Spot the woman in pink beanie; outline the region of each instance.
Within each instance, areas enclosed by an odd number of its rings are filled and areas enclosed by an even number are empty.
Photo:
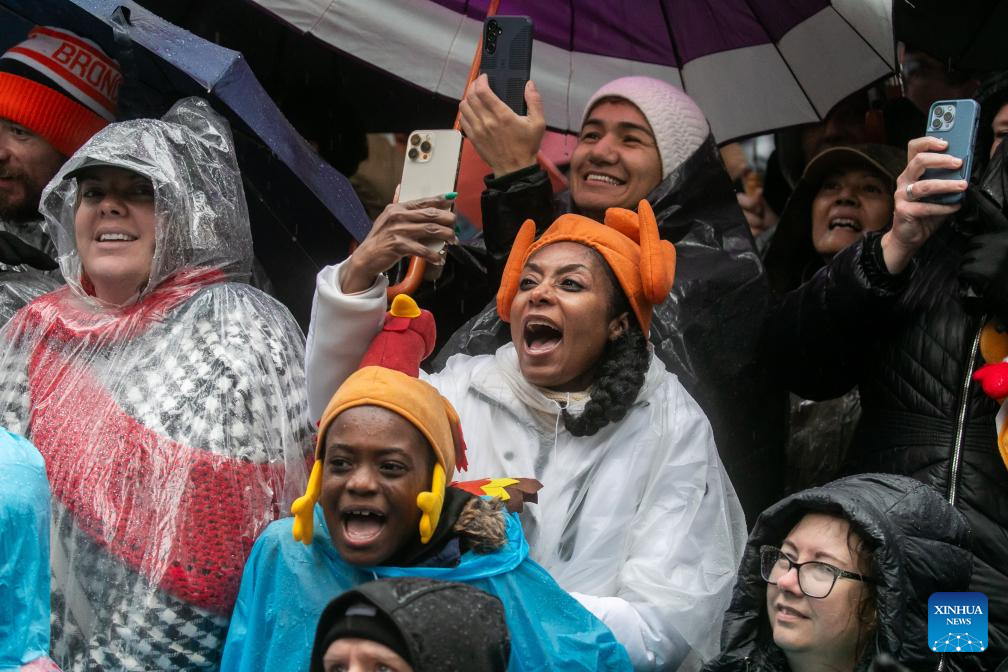
[[[535,161],[546,123],[541,99],[531,81],[526,88],[527,116],[518,116],[491,92],[484,77],[475,81],[460,105],[462,129],[492,170],[481,199],[490,289],[495,292],[516,232],[526,218],[543,224],[568,211],[600,218],[607,207],[635,208],[640,199],[647,199],[655,212],[661,237],[673,243],[680,254],[675,283],[665,302],[655,308],[652,338],[656,353],[699,403],[712,424],[719,451],[750,521],[781,495],[779,465],[785,433],[786,394],[775,388],[759,346],[769,295],[765,274],[703,112],[689,96],[672,84],[648,77],[634,76],[613,80],[596,91],[586,104],[579,139],[570,159],[570,190],[554,195],[547,175]],[[481,354],[493,352],[508,339],[490,305],[457,332],[432,363],[436,371],[455,353]]]

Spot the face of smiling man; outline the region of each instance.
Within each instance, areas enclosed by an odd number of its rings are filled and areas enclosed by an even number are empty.
[[[572,199],[579,212],[601,222],[606,208],[613,207],[633,208],[662,181],[662,164],[653,132],[645,117],[636,106],[624,100],[603,100],[589,112],[580,134],[578,143],[572,154],[570,166],[570,190]]]
[[[38,209],[41,192],[63,163],[64,157],[44,139],[21,125],[0,117],[0,218],[16,222],[27,222],[39,218]]]

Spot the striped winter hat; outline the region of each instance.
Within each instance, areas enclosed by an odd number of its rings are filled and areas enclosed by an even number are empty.
[[[23,126],[46,139],[56,150],[67,156],[71,155],[94,134],[115,119],[118,93],[122,78],[118,63],[109,57],[93,42],[64,29],[38,25],[29,32],[27,39],[11,48],[0,57],[0,116]]]

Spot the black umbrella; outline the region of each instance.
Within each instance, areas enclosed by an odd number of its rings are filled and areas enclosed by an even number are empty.
[[[93,40],[121,63],[126,80],[119,98],[123,118],[162,115],[177,98],[193,95],[204,96],[231,121],[250,212],[256,255],[272,282],[275,295],[291,309],[303,327],[307,326],[315,274],[323,266],[346,256],[351,239],[363,239],[371,225],[348,180],[323,160],[291,126],[259,84],[240,53],[219,46],[195,36],[162,19],[133,2],[118,0],[0,0],[0,52],[23,38],[33,25],[58,25]]]
[[[979,71],[1008,70],[1008,50],[1005,46],[1004,35],[1008,20],[1008,0],[962,0],[952,3],[942,0],[894,0],[893,11],[894,32],[897,39],[948,62],[953,69]]]

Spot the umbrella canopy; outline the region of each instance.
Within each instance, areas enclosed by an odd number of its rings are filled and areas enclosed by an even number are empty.
[[[528,15],[534,20],[533,77],[544,97],[548,125],[561,130],[579,130],[583,108],[592,92],[605,82],[624,75],[650,75],[681,87],[697,101],[708,117],[719,143],[787,126],[820,120],[844,96],[891,73],[895,66],[891,3],[885,0],[574,0],[563,4],[538,0],[502,0],[497,14]],[[251,0],[301,31],[418,86],[452,98],[460,99],[489,0]]]
[[[161,116],[176,99],[193,94],[209,98],[214,106],[231,120],[251,216],[256,254],[272,283],[276,295],[290,308],[304,328],[307,324],[315,275],[321,267],[346,255],[351,238],[363,239],[371,224],[347,179],[324,161],[290,125],[259,84],[241,54],[196,37],[127,0],[0,0],[0,51],[21,40],[34,24],[58,25],[93,40],[121,63],[126,77],[119,103],[124,116]]]
[[[1003,41],[1005,28],[1008,24],[1008,0],[959,0],[952,11],[947,3],[936,0],[894,0],[894,25],[897,38],[941,59],[946,59],[954,69],[984,71],[1008,69],[1008,52]]]

